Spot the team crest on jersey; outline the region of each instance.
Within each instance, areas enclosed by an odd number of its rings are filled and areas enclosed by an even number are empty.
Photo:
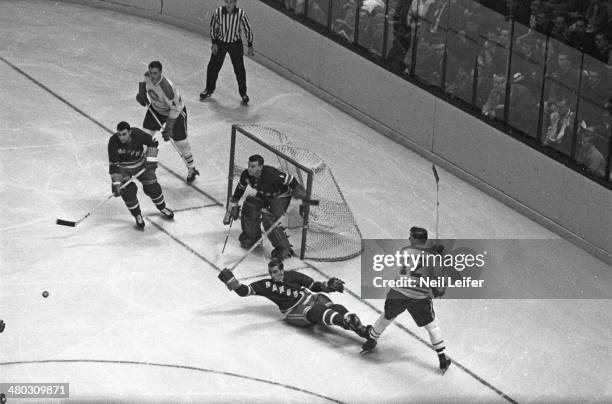
[[[271,290],[273,292],[283,295],[283,294],[289,297],[291,296],[295,297],[299,297],[300,296],[300,292],[293,289],[284,285],[281,285],[280,287],[276,284],[269,281],[265,283],[266,288]]]
[[[155,91],[151,90],[148,90],[147,92],[150,97],[155,101],[159,101],[160,99],[158,95]]]

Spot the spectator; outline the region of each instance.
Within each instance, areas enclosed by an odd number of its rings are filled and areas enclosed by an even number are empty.
[[[549,18],[544,8],[540,8],[536,13],[532,28],[541,33],[548,36],[552,28],[552,23]]]
[[[506,0],[506,19],[508,20],[512,19],[524,25],[529,25],[529,14],[530,16],[529,8],[527,0]]]
[[[453,96],[467,102],[472,102],[473,73],[471,73],[469,69],[462,65],[458,65],[456,75],[455,73],[454,77],[447,74],[447,78],[446,91]]]
[[[612,38],[612,0],[608,0],[606,3],[606,19],[604,23],[602,28],[602,32],[606,35],[607,38]]]
[[[571,109],[568,99],[564,98],[552,105],[551,111],[549,118],[549,125],[546,131],[546,135],[543,141],[543,145],[552,147],[565,154],[569,155],[571,149],[572,133],[574,124],[575,114]]]
[[[503,111],[505,100],[506,77],[504,73],[497,73],[493,75],[493,87],[489,94],[486,102],[482,109],[482,114],[488,117],[495,117],[499,118],[503,117]]]
[[[576,157],[576,161],[587,168],[588,170],[593,172],[600,176],[603,176],[605,172],[606,162],[602,154],[595,145],[594,141],[596,133],[595,134],[596,129],[593,127],[589,127],[584,125],[579,132],[579,138],[578,151]]]
[[[605,78],[606,74],[601,68],[593,68],[592,69],[584,71],[583,76],[584,77],[583,82],[584,84],[581,90],[581,96],[588,99],[591,103],[595,104],[601,108],[605,105],[608,100],[608,89],[605,84],[606,82]],[[588,123],[592,120],[586,119]]]
[[[359,44],[368,50],[368,51],[377,55],[382,55],[382,45],[384,34],[385,10],[385,4],[383,0],[365,0],[359,12]]]
[[[327,26],[328,9],[329,0],[308,0],[308,7],[307,14],[308,18],[324,26]]]
[[[520,73],[523,77],[522,84],[528,88],[532,94],[538,94],[541,89],[541,73],[543,69],[541,63],[542,58],[537,56],[535,52],[536,47],[534,39],[528,38],[524,38],[518,41],[516,45],[512,63],[512,74]]]
[[[568,41],[568,33],[569,29],[568,25],[566,21],[566,16],[563,14],[557,14],[554,18],[552,23],[552,27],[550,31],[550,36],[561,41],[566,42]]]
[[[587,33],[586,29],[587,25],[587,21],[585,17],[579,16],[575,21],[569,28],[568,37],[568,43],[573,47],[581,50],[587,52],[591,52],[593,45],[593,38],[591,34]]]
[[[590,6],[588,8],[585,16],[588,22],[587,27],[587,32],[597,32],[603,29],[604,22],[607,20],[607,14],[606,7],[603,3],[603,0],[591,0]]]
[[[395,9],[392,15],[393,39],[387,57],[388,62],[391,68],[398,71],[403,71],[406,67],[404,61],[405,56],[410,48],[411,40],[411,29],[409,19],[409,13],[411,2],[411,0],[400,0]]]
[[[562,51],[557,54],[557,67],[547,79],[551,82],[547,99],[549,103],[554,103],[563,98],[568,100],[576,97],[576,91],[578,80],[578,71],[574,67],[568,53]]]
[[[513,77],[510,90],[508,118],[511,125],[528,134],[535,135],[537,128],[537,103],[533,95],[526,86],[521,83],[523,78],[521,74],[517,72]],[[504,73],[494,74],[493,81],[494,85],[482,110],[483,114],[488,117],[500,119],[504,119],[506,86],[507,81]]]
[[[605,63],[610,64],[610,47],[609,40],[603,32],[598,32],[595,36],[595,47],[593,52],[593,56]]]
[[[530,4],[530,14],[528,24],[530,28],[535,29],[536,25],[537,14],[539,10],[543,8],[541,0],[532,0]]]
[[[526,133],[535,137],[537,133],[538,115],[537,101],[530,89],[525,85],[523,75],[519,73],[514,74],[510,89],[510,106],[508,118],[508,122],[514,127]]]
[[[342,16],[344,17],[335,19],[335,20],[332,24],[332,30],[336,33],[342,37],[347,41],[352,43],[354,40],[355,20],[357,9],[357,4],[355,0],[340,0],[344,3],[340,7]]]
[[[304,12],[304,1],[306,0],[284,0],[285,7],[290,10],[296,13],[297,14],[303,14]]]

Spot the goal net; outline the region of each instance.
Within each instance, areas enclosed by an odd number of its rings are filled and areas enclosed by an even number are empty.
[[[263,156],[265,165],[273,166],[297,179],[307,192],[308,198],[320,201],[318,206],[311,206],[303,219],[298,212],[300,201],[293,199],[288,209],[284,226],[296,253],[302,258],[323,261],[340,261],[358,256],[361,252],[361,234],[354,217],[329,167],[321,157],[305,149],[294,146],[285,134],[275,129],[256,125],[232,125],[227,203],[242,172],[246,169],[249,156],[259,154]],[[248,192],[255,192],[249,188]]]

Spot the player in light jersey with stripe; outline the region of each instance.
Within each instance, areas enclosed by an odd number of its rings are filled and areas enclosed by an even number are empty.
[[[410,313],[417,325],[426,329],[433,347],[438,355],[440,370],[444,373],[451,364],[451,360],[445,354],[445,345],[440,328],[433,308],[432,297],[441,297],[444,293],[444,288],[429,288],[420,286],[420,282],[416,281],[413,286],[391,288],[387,295],[383,312],[370,330],[370,338],[361,346],[365,352],[373,350],[377,344],[377,340],[394,319],[406,310]],[[413,226],[410,230],[410,245],[401,251],[412,255],[434,254],[438,252],[426,247],[428,237],[426,229]],[[416,268],[404,267],[400,270],[397,279],[401,276],[408,276],[417,280],[422,277],[434,277],[434,268],[420,265]]]
[[[144,75],[144,81],[139,83],[139,91],[136,98],[141,105],[147,107],[150,103],[151,107],[147,109],[143,124],[144,130],[152,136],[161,129],[160,124],[166,123],[161,133],[165,142],[172,139],[176,148],[187,167],[188,173],[186,181],[190,183],[194,181],[199,172],[195,167],[190,145],[187,139],[187,111],[178,89],[162,72],[162,64],[158,61],[153,61],[148,66],[148,70]]]

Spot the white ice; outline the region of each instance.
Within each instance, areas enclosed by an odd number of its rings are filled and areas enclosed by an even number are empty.
[[[229,264],[242,253],[237,246],[238,226],[234,226],[226,254],[219,255],[225,232],[220,220],[224,210],[214,203],[225,200],[230,128],[232,123],[256,123],[276,128],[290,135],[294,143],[320,154],[332,168],[365,238],[404,238],[410,225],[434,226],[435,189],[430,163],[250,59],[246,61],[251,106],[241,107],[230,62],[226,59],[213,100],[204,104],[196,101],[203,86],[210,45],[207,38],[175,27],[114,12],[54,2],[5,0],[0,3],[0,137],[0,254],[0,317],[8,324],[0,337],[0,382],[70,382],[70,402],[210,402],[233,401],[258,402],[511,402],[611,402],[612,394],[610,379],[612,317],[610,300],[436,300],[435,306],[449,354],[456,363],[443,377],[436,372],[437,358],[427,343],[428,335],[405,314],[382,337],[378,351],[366,357],[358,356],[360,340],[341,330],[293,328],[280,320],[276,306],[259,297],[240,298],[218,283],[216,267]],[[161,146],[159,176],[168,204],[177,211],[175,222],[163,221],[146,195],[138,194],[148,222],[144,234],[136,231],[122,201],[113,199],[77,228],[55,226],[56,218],[76,219],[110,193],[106,149],[109,133],[69,104],[111,130],[122,119],[139,126],[145,113],[133,98],[148,61],[161,59],[165,73],[181,88],[189,113],[189,134],[200,176],[192,188],[181,181],[186,169],[168,143]],[[550,231],[440,169],[440,233],[447,238],[559,238]],[[562,242],[562,248],[550,253],[558,258],[560,273],[575,272],[577,277],[611,286],[610,267],[570,243]],[[293,260],[288,264],[316,278],[335,275],[346,280],[349,289],[359,294],[359,259],[325,264]],[[347,293],[333,297],[371,324],[378,317],[383,301],[362,301]],[[265,258],[260,250],[235,271],[240,278],[255,277],[265,274]],[[523,275],[539,270],[538,262],[523,262]]]

